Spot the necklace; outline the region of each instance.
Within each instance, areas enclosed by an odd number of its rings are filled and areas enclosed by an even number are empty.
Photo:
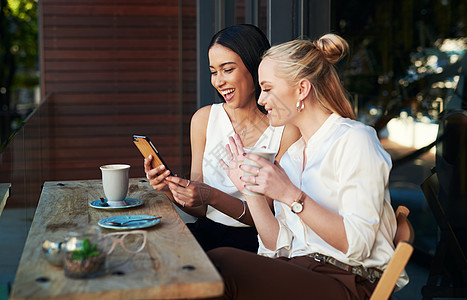
[[[240,124],[238,123],[235,110],[237,109],[234,109],[234,116],[236,125],[234,129],[234,131],[241,137],[242,141],[243,139],[246,135],[248,131],[246,125],[240,132],[239,134],[238,129],[238,128]],[[254,127],[261,122],[264,117],[267,114],[263,114],[262,112],[262,115],[260,119],[252,125]],[[250,109],[248,112],[248,120],[251,123],[249,115],[250,115]]]

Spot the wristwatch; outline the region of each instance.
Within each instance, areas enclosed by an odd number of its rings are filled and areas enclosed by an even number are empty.
[[[304,200],[306,196],[306,194],[302,191],[301,191],[299,196],[298,199],[293,202],[290,207],[291,207],[291,211],[296,214],[298,214],[303,211],[304,204]]]

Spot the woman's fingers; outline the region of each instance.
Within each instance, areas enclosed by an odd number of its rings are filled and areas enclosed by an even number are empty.
[[[230,161],[233,159],[233,155],[229,145],[228,143],[225,147],[226,152],[227,160]]]
[[[167,184],[165,183],[155,183],[150,185],[154,188],[153,189],[160,191],[165,190],[163,189],[167,187]]]
[[[184,207],[195,207],[200,205],[204,203],[200,203],[196,196],[196,186],[197,185],[193,184],[194,188],[187,188],[182,186],[178,183],[176,183],[172,181],[167,180],[167,184],[176,202],[180,205]],[[190,183],[189,186],[191,185],[191,181],[186,181]],[[172,177],[169,179],[173,179],[177,177]],[[182,183],[182,181],[179,182]]]
[[[175,201],[180,205],[184,207],[186,206],[190,206],[191,205],[187,205],[187,202],[188,198],[179,191],[183,189],[179,186],[179,185],[169,181],[167,182],[170,190],[173,196]]]
[[[153,158],[152,155],[149,155],[149,157],[144,159],[144,165],[145,173],[149,172],[151,169],[151,163]]]
[[[228,140],[229,140],[230,150],[233,156],[235,157],[239,155],[238,148],[235,140],[231,135]]]
[[[154,169],[148,169],[150,170],[146,171],[146,175],[147,179],[151,181],[152,180],[163,181],[166,177],[170,175],[170,171],[168,170],[165,170],[165,167],[164,165],[160,165]]]
[[[237,153],[240,154],[244,154],[244,150],[243,149],[244,147],[240,137],[238,134],[235,134],[234,136],[234,140],[237,147]]]
[[[165,180],[166,176],[168,176],[170,175],[170,171],[167,171],[160,175],[152,178],[149,172],[145,175],[148,179],[151,186],[156,190],[163,190],[167,185]]]
[[[256,163],[260,166],[260,168],[272,165],[273,164],[266,159],[256,154],[250,153],[244,153],[243,155],[249,160]],[[245,165],[247,164],[242,164]]]
[[[223,159],[220,159],[219,162],[224,170],[228,171],[230,169],[228,165],[225,163]]]
[[[164,166],[163,165],[151,170],[150,166],[146,166],[147,160],[145,160],[145,169],[149,169],[146,173],[146,177],[149,181],[150,185],[156,190],[163,190],[166,186],[165,179],[170,175],[170,171],[166,170]],[[150,164],[150,159],[149,162]]]
[[[262,183],[261,179],[256,176],[252,175],[244,175],[240,177],[241,180],[246,183],[257,184]]]
[[[260,167],[253,166],[246,164],[242,164],[240,167],[241,170],[254,176],[257,176],[259,173],[261,169]]]
[[[254,185],[256,184],[250,185],[245,184],[244,187],[246,190],[260,194],[264,195],[264,187],[260,185]]]
[[[187,179],[185,179],[178,177],[170,176],[166,178],[166,180],[184,188],[188,188],[189,184],[190,186],[191,181]]]

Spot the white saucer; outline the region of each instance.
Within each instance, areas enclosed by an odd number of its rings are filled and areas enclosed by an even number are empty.
[[[123,206],[105,206],[100,200],[96,200],[89,203],[90,206],[94,208],[110,210],[123,209],[135,207],[139,206],[143,204],[143,201],[139,199],[130,198],[126,198],[125,201],[127,204]],[[107,200],[105,199],[106,200],[106,204],[107,204]]]
[[[112,222],[117,222],[122,223],[131,220],[145,219],[152,218],[156,217],[149,215],[124,215],[122,216],[115,216],[107,218],[102,219],[98,221],[98,225],[104,228],[121,230],[138,229],[150,227],[155,225],[159,223],[161,219],[150,220],[134,221],[122,226],[109,224]]]

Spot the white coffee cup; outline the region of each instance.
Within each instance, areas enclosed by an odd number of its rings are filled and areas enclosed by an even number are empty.
[[[130,165],[122,164],[113,164],[109,165],[104,165],[99,168],[102,172],[102,181],[103,185],[104,193],[107,199],[107,203],[111,206],[117,207],[126,205],[125,199],[127,195],[128,191],[129,183],[129,173]]]
[[[273,151],[265,148],[245,147],[244,150],[247,153],[252,153],[260,156],[266,159],[273,164],[276,154],[277,153]],[[243,164],[252,166],[256,167],[260,167],[257,163],[252,161],[245,157]],[[257,193],[249,191],[245,189],[244,188],[243,193],[249,195],[254,195],[261,196],[262,194]],[[257,176],[257,174],[255,173],[251,173],[244,171],[244,176]],[[256,185],[253,183],[244,183],[247,185]]]

